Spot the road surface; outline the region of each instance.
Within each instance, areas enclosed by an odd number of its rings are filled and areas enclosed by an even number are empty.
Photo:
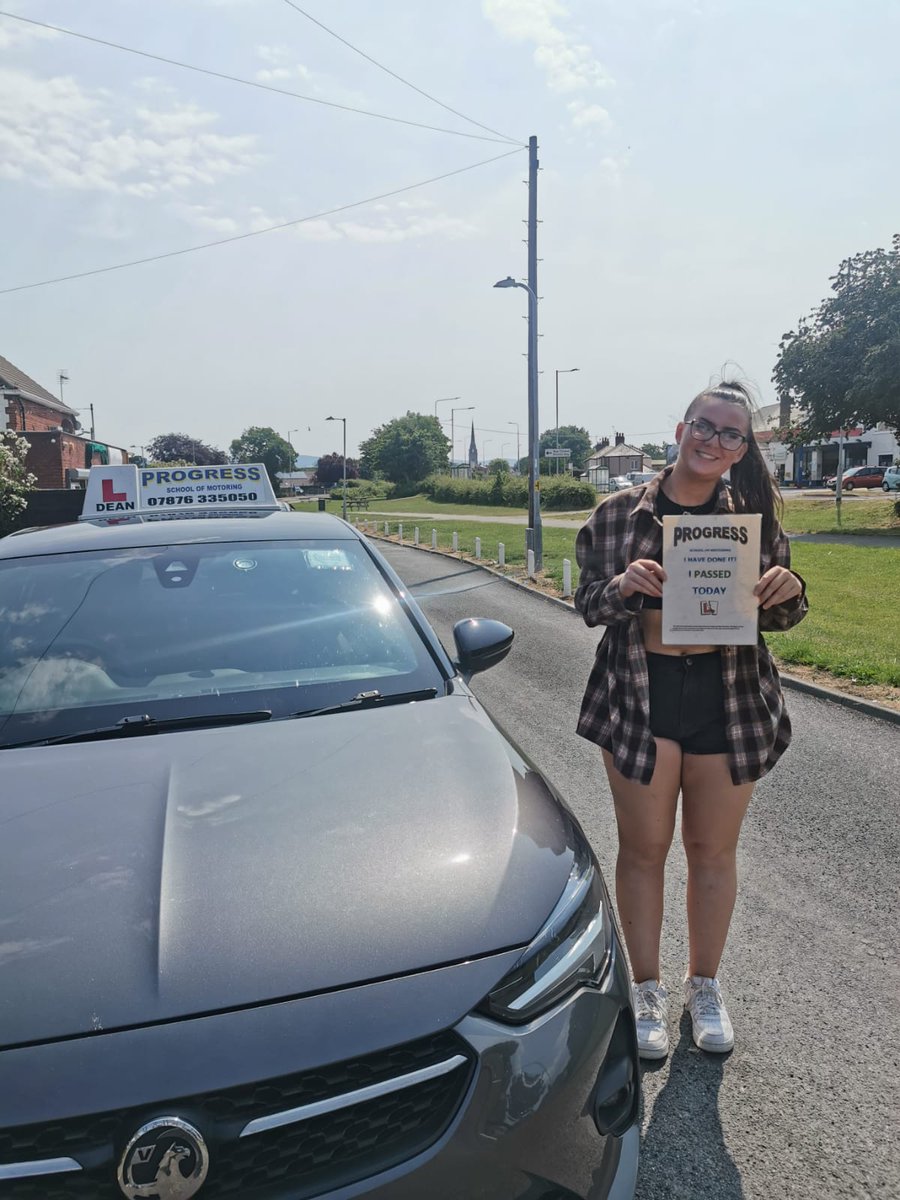
[[[896,726],[802,694],[787,693],[795,731],[793,745],[772,773],[759,783],[743,832],[739,856],[741,884],[731,935],[720,973],[736,1032],[736,1050],[724,1059],[695,1050],[678,1001],[686,958],[684,856],[677,844],[670,855],[663,946],[663,980],[669,988],[674,1051],[663,1065],[644,1069],[644,1120],[638,1200],[800,1200],[897,1200],[900,1195],[900,970],[897,959],[900,844],[900,737]],[[576,615],[463,562],[381,542],[379,546],[418,599],[451,654],[453,625],[465,616],[497,617],[516,628],[516,642],[506,662],[474,680],[475,690],[498,720],[560,789],[586,829],[609,881],[613,881],[616,842],[611,803],[597,750],[573,733],[578,707],[598,637]]]

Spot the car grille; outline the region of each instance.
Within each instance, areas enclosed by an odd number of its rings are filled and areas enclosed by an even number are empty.
[[[178,1116],[197,1126],[209,1147],[210,1171],[197,1200],[239,1196],[244,1200],[276,1200],[283,1195],[302,1200],[381,1172],[424,1151],[443,1134],[462,1102],[474,1070],[475,1054],[459,1036],[446,1032],[360,1058],[309,1071],[206,1094],[177,1098],[155,1105],[0,1130],[0,1165],[69,1157],[82,1165],[82,1171],[0,1181],[0,1197],[27,1200],[122,1200],[115,1174],[118,1160],[129,1139],[144,1122],[161,1115]],[[400,1079],[421,1071],[425,1079],[350,1105],[244,1137],[238,1136],[249,1122]],[[431,1078],[428,1071],[457,1058],[464,1060]]]

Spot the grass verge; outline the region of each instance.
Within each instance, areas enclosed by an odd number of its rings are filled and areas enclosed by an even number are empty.
[[[893,494],[864,497],[856,495],[845,496],[842,502],[841,525],[837,521],[835,501],[833,497],[785,497],[784,526],[789,533],[827,533],[855,535],[884,535],[900,537],[900,517],[896,510],[899,497]]]
[[[781,664],[817,668],[834,677],[836,686],[843,682],[889,689],[882,699],[900,703],[900,556],[894,548],[830,544],[796,543],[793,548],[793,564],[806,580],[811,606],[809,616],[793,631],[766,635],[773,653]],[[523,578],[526,557],[524,527],[478,521],[464,522],[433,519],[426,522],[403,522],[405,543],[412,543],[414,525],[419,524],[420,544],[430,546],[432,529],[436,529],[438,549],[451,551],[453,531],[457,531],[460,556],[474,558],[476,536],[481,538],[481,561],[497,567],[499,542],[504,543],[507,572]],[[572,562],[573,583],[578,583],[575,556],[575,529],[543,527],[544,571],[538,585],[558,594],[561,589],[564,557]],[[397,521],[388,521],[392,539],[397,541]],[[384,522],[378,523],[383,536]]]

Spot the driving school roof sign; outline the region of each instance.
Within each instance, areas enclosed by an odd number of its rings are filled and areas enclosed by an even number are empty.
[[[205,511],[242,508],[277,509],[277,502],[265,466],[257,464],[142,468],[129,464],[114,466],[100,466],[90,469],[81,520],[126,518],[133,515],[152,516],[201,515]]]

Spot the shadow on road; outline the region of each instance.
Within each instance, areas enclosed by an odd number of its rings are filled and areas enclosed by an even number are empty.
[[[706,1054],[695,1047],[691,1037],[689,1016],[683,1012],[678,1043],[668,1062],[668,1079],[656,1098],[653,1113],[642,1139],[636,1200],[684,1200],[707,1197],[717,1200],[744,1200],[745,1195],[739,1172],[726,1147],[719,1114],[718,1097],[728,1056]]]

